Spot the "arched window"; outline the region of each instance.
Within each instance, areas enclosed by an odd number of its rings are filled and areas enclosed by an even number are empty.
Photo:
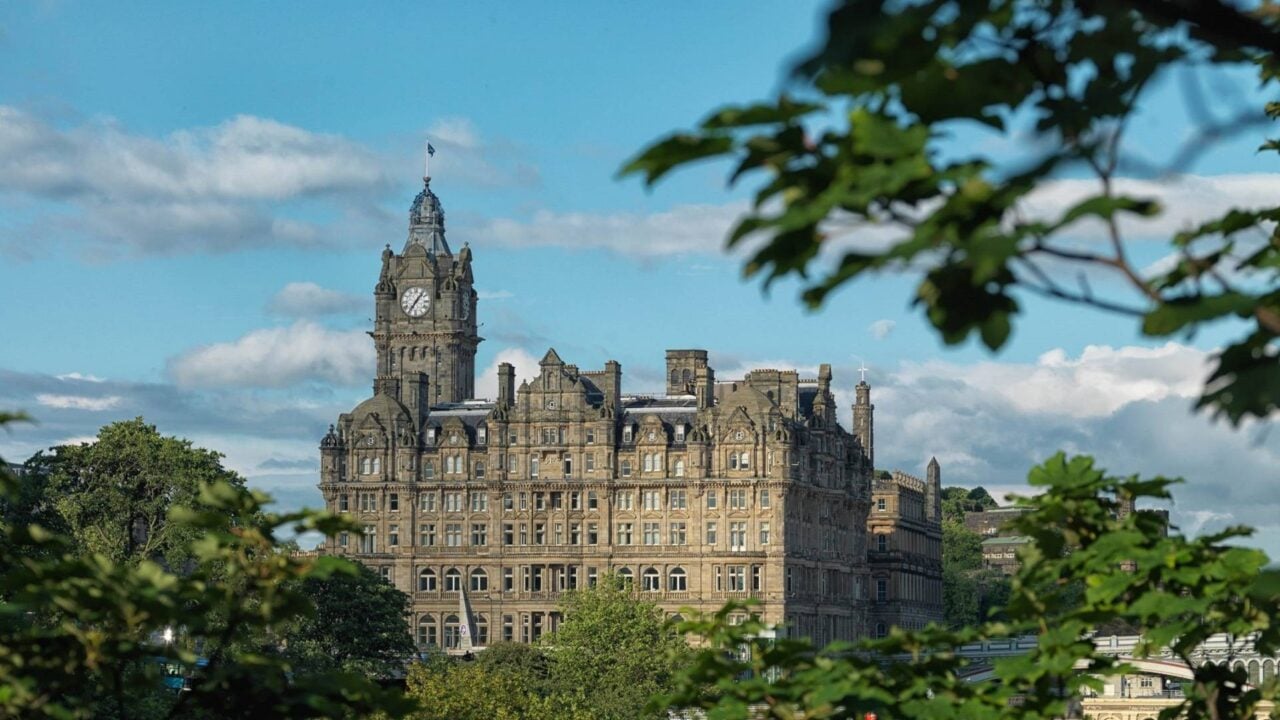
[[[676,459],[674,466],[674,473],[675,477],[683,477],[685,473],[685,465],[683,459]]]
[[[651,567],[644,570],[642,574],[642,590],[649,592],[656,592],[661,590],[661,580],[659,572],[654,568]]]
[[[437,644],[437,628],[434,616],[427,614],[422,616],[418,619],[417,630],[417,643],[422,646],[433,646]]]
[[[485,463],[482,461],[477,461],[475,464],[475,470],[474,474],[475,478],[480,479],[485,478]]]
[[[683,369],[681,377],[682,377],[682,381],[686,384],[690,382],[692,378],[691,377],[691,371],[688,369]]]
[[[364,458],[361,462],[361,474],[372,474],[372,460],[368,458]]]
[[[622,460],[621,465],[621,476],[626,477],[631,477],[631,463],[629,459],[627,460]]]
[[[729,458],[729,465],[730,469],[737,469],[738,465],[738,457],[736,453],[730,453]]]
[[[630,587],[633,582],[633,572],[628,568],[625,567],[617,569],[616,574],[620,581],[624,587]]]
[[[875,636],[878,638],[884,638],[887,634],[887,626],[883,623],[877,623],[875,629]]]
[[[1275,676],[1275,664],[1270,658],[1263,661],[1262,672],[1262,678],[1264,682],[1270,682]]]
[[[750,464],[750,454],[746,452],[742,452],[740,458],[740,467],[744,469],[749,468]]]
[[[419,573],[418,580],[418,590],[426,592],[436,591],[437,587],[437,580],[436,573],[430,568],[422,568]]]
[[[454,615],[445,616],[444,623],[444,629],[443,633],[444,647],[449,649],[461,647],[461,635],[458,616]]]
[[[488,646],[489,638],[488,621],[487,616],[483,614],[476,615],[476,635],[473,642],[478,646],[483,647]]]
[[[451,568],[445,573],[444,580],[444,590],[447,592],[459,592],[461,589],[461,573],[455,568]]]
[[[671,376],[670,381],[673,386],[677,385],[680,381],[679,371],[674,368],[671,372]]]
[[[675,567],[669,573],[669,580],[668,587],[670,591],[682,592],[687,590],[687,576],[685,571],[679,567]]]
[[[471,571],[471,590],[474,592],[486,592],[488,589],[488,580],[487,575],[484,570],[478,568]]]
[[[372,470],[373,474],[379,474],[381,470],[380,465],[380,458],[374,458],[372,462]]]
[[[1248,668],[1248,672],[1249,684],[1255,686],[1255,687],[1259,685],[1261,680],[1261,665],[1257,660],[1249,661]]]

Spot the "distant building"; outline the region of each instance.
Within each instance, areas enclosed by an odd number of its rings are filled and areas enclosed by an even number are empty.
[[[829,364],[807,379],[794,370],[759,369],[729,380],[717,378],[704,349],[667,350],[664,393],[646,396],[625,390],[621,364],[608,360],[600,370],[581,369],[549,349],[527,381],[518,384],[512,364],[497,365],[497,398],[475,399],[475,360],[479,326],[470,247],[454,252],[445,239],[444,211],[428,184],[411,205],[408,238],[399,254],[386,247],[375,287],[373,395],[337,420],[321,442],[320,487],[328,509],[359,520],[364,532],[327,540],[322,552],[355,557],[410,595],[416,641],[457,653],[498,640],[532,642],[558,627],[562,593],[593,584],[606,573],[618,574],[667,612],[717,610],[728,600],[756,599],[763,621],[820,643],[866,636],[871,602],[879,623],[918,625],[941,617],[939,468],[931,462],[928,483],[902,474],[879,486],[887,511],[869,525],[873,469],[873,409],[866,381],[857,385],[852,432],[840,426]],[[886,535],[886,550],[870,563],[866,543],[870,525]],[[871,597],[867,589],[872,568],[885,585]],[[584,298],[611,313],[608,299]]]
[[[7,465],[10,473],[17,477],[21,477],[27,473],[23,464],[8,462]]]
[[[984,568],[999,570],[1006,575],[1014,575],[1020,566],[1017,554],[1021,548],[1032,542],[1031,538],[1022,536],[1004,536],[988,538],[982,542],[982,555]]]
[[[964,524],[967,529],[985,537],[997,536],[1003,533],[1008,523],[1017,517],[1025,513],[1027,509],[1016,507],[998,507],[987,510],[976,512],[966,512],[964,516]]]
[[[871,576],[869,616],[869,630],[875,637],[884,636],[892,626],[914,629],[944,619],[942,585],[941,469],[935,457],[928,464],[925,481],[900,471],[879,474],[872,480],[872,501],[868,521],[868,560]]]

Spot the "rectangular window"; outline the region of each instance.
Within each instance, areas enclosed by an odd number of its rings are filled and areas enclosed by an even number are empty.
[[[728,568],[728,592],[741,592],[746,590],[746,567],[741,565],[730,565]]]
[[[575,545],[581,545],[581,525],[578,523],[572,523],[570,526],[570,544]]]
[[[445,525],[445,545],[449,547],[461,547],[463,544],[463,526],[459,523]]]
[[[550,494],[550,502],[552,510],[557,510],[562,509],[563,493],[559,491],[552,491]]]
[[[522,522],[519,527],[519,544],[523,546],[528,544],[528,525]]]
[[[687,491],[683,489],[673,489],[669,491],[669,507],[673,510],[687,510]]]
[[[587,545],[594,545],[598,544],[598,527],[597,523],[588,523],[587,528]]]
[[[383,566],[378,570],[380,570],[380,574],[383,581],[389,583],[393,583],[393,576],[392,572],[393,568],[390,566]]]
[[[685,442],[685,425],[682,423],[676,425],[675,432],[675,442]]]
[[[482,426],[477,429],[477,440],[479,444],[487,444],[487,427]]]
[[[349,532],[343,532],[339,534],[338,543],[340,547],[345,548],[349,546]]]
[[[731,551],[746,551],[747,522],[730,522],[730,547]]]
[[[660,544],[660,523],[656,522],[645,522],[643,525],[643,541],[645,545],[656,545]]]
[[[358,494],[359,508],[361,512],[373,512],[377,511],[377,494],[368,492],[362,492]]]
[[[429,480],[434,478],[434,462],[428,461],[423,465],[423,470],[424,478]]]
[[[507,567],[503,569],[503,592],[514,592],[514,568]]]
[[[597,567],[587,567],[587,583],[588,587],[594,587],[597,585],[598,575]]]
[[[483,492],[471,492],[471,512],[487,512],[487,494]]]
[[[629,522],[625,522],[617,524],[617,534],[616,543],[620,545],[628,545],[632,544],[632,534],[633,524]]]
[[[642,492],[643,509],[647,511],[661,510],[660,495],[660,491],[654,490],[651,490]]]
[[[595,468],[595,453],[586,453],[584,457],[585,467],[586,472],[594,472]]]
[[[479,523],[481,524],[472,524],[471,541],[472,546],[487,546],[487,524]]]
[[[570,510],[581,510],[581,493],[577,491],[572,491],[570,494]]]
[[[420,510],[424,512],[434,512],[436,509],[436,496],[435,492],[424,492],[419,496],[420,504]]]
[[[527,492],[519,492],[519,510],[523,511],[527,510]]]
[[[751,587],[752,591],[758,592],[762,591],[762,566],[758,565],[753,565],[751,568]]]
[[[436,541],[436,527],[434,523],[425,523],[419,525],[419,545],[425,547],[434,546]]]
[[[587,502],[587,510],[598,510],[598,498],[597,493],[594,491],[588,491]]]
[[[617,494],[618,510],[633,510],[633,497],[631,491],[619,491]]]
[[[762,509],[769,509],[771,506],[770,494],[768,490],[761,490],[759,497],[759,507]]]
[[[570,565],[566,567],[567,589],[576,589],[578,585],[578,567],[574,565]]]
[[[514,510],[514,501],[512,493],[508,492],[503,494],[503,508],[504,512],[509,512]]]
[[[363,527],[363,533],[360,540],[360,551],[364,553],[372,553],[376,552],[377,545],[376,540],[376,528],[372,525],[367,525]]]
[[[722,567],[718,565],[714,567],[714,589],[717,593],[723,591],[723,580]]]
[[[389,547],[398,547],[399,543],[399,524],[389,524],[388,539],[388,543]]]
[[[535,457],[530,457],[530,476],[533,478],[537,478],[539,475],[539,458]]]
[[[718,509],[718,494],[716,490],[708,490],[706,497],[706,508],[710,510]]]
[[[545,510],[546,508],[546,503],[545,494],[542,492],[533,492],[534,504],[534,509],[538,511]]]
[[[632,432],[632,428],[629,426],[623,428],[623,443],[631,443],[633,438]]]
[[[709,545],[713,545],[717,543],[717,523],[713,521],[706,524],[705,543]]]
[[[446,492],[444,495],[444,511],[448,513],[457,513],[463,511],[463,502],[462,493],[458,492]]]
[[[546,537],[545,523],[534,523],[534,545],[545,545]]]
[[[515,534],[514,525],[510,523],[505,523],[503,526],[503,544],[509,546],[514,544]]]
[[[886,602],[888,598],[888,587],[887,580],[883,579],[876,579],[876,602]]]
[[[505,642],[514,642],[515,638],[514,627],[514,617],[511,615],[503,615],[503,633],[502,637]]]
[[[761,522],[759,525],[759,543],[763,546],[769,545],[770,541],[770,522]]]
[[[877,498],[876,503],[876,507],[877,511],[884,512],[887,508],[887,500],[884,498]]]
[[[685,522],[672,522],[669,526],[669,541],[671,545],[685,545],[687,540],[687,531]]]
[[[339,512],[348,512],[350,508],[349,495],[345,493],[339,494]]]
[[[743,510],[747,509],[747,491],[744,489],[731,489],[728,493],[729,501],[729,509],[734,510]]]
[[[556,523],[554,531],[554,545],[564,545],[564,525],[561,523]]]
[[[593,429],[587,429],[585,437],[586,439],[586,444],[594,444],[595,440],[595,434]],[[589,465],[588,469],[591,469]]]

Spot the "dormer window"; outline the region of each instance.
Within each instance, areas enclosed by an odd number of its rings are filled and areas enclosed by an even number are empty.
[[[628,425],[623,427],[623,443],[631,443],[633,440],[633,430],[632,426]]]
[[[477,442],[480,444],[487,444],[487,428],[484,426],[480,426],[477,431]]]
[[[685,442],[685,424],[677,424],[675,427],[675,442]]]
[[[430,427],[428,431],[428,439],[430,443],[435,444],[437,441],[437,433],[438,429],[434,427]]]

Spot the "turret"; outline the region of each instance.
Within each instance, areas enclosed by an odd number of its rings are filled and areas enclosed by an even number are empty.
[[[929,515],[930,519],[940,523],[942,519],[941,499],[942,495],[940,465],[936,457],[932,457],[926,468],[926,511]]]
[[[869,469],[874,470],[874,437],[873,424],[874,406],[870,400],[870,387],[864,379],[860,381],[856,387],[856,397],[853,412],[854,433],[858,438],[866,457]]]

